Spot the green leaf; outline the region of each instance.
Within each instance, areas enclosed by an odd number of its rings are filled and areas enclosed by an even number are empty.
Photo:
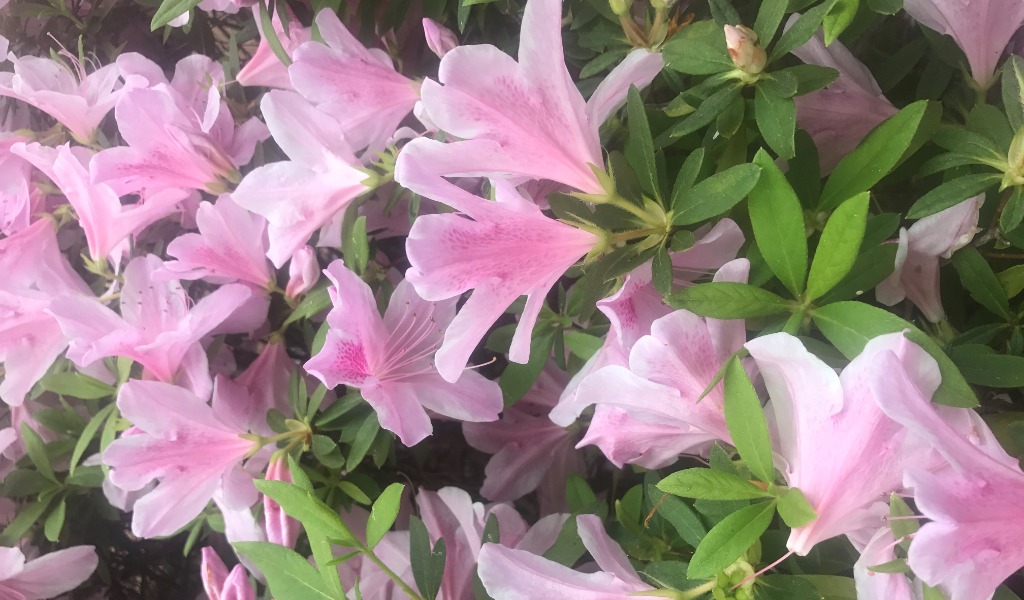
[[[793,158],[795,150],[796,110],[794,99],[787,97],[782,97],[773,95],[767,92],[764,86],[758,85],[755,89],[754,107],[756,123],[765,141],[771,149],[782,158],[787,159]]]
[[[724,378],[724,413],[726,424],[734,445],[750,471],[763,482],[772,483],[775,478],[775,473],[770,435],[761,403],[739,358],[733,355],[727,366]]]
[[[942,381],[932,400],[936,403],[951,406],[970,408],[978,406],[977,399],[964,377],[950,359],[934,341],[910,323],[885,310],[859,302],[844,301],[817,308],[811,313],[814,322],[829,341],[845,356],[851,359],[859,354],[869,340],[880,335],[908,330],[907,338],[920,346],[938,362]]]
[[[733,500],[756,499],[771,496],[766,491],[746,480],[731,474],[704,468],[692,468],[673,473],[661,480],[656,486],[660,490],[677,496],[709,500]]]
[[[700,21],[683,28],[664,45],[662,52],[666,68],[692,75],[708,75],[731,70],[734,66],[728,54],[722,28],[713,21]]]
[[[788,0],[763,0],[757,14],[753,29],[758,37],[758,43],[763,47],[767,47],[772,40],[787,10],[789,4]]]
[[[825,16],[837,2],[837,0],[827,0],[821,4],[807,11],[795,21],[793,25],[784,31],[777,42],[773,47],[770,55],[769,62],[773,62],[804,44],[812,37],[822,24]]]
[[[312,437],[312,443],[311,448],[316,459],[325,466],[332,469],[341,469],[345,464],[345,459],[342,455],[337,443],[329,437],[321,434],[314,434]]]
[[[234,546],[240,553],[250,559],[265,575],[270,592],[276,600],[339,600],[324,584],[319,573],[305,558],[294,551],[281,545],[264,542],[235,542]]]
[[[899,539],[912,534],[916,532],[920,526],[913,511],[897,494],[893,493],[890,497],[889,523],[894,539]]]
[[[299,521],[308,532],[315,532],[325,536],[338,545],[356,548],[361,545],[340,518],[337,513],[310,492],[294,484],[273,480],[256,480],[255,484],[261,493],[279,504],[286,514]]]
[[[672,206],[674,226],[685,226],[718,216],[729,210],[747,196],[757,183],[761,173],[761,167],[751,164],[741,164],[711,176],[682,193],[675,195],[681,190],[678,184],[673,191]]]
[[[0,535],[0,545],[7,546],[14,546],[46,512],[55,497],[51,494],[42,494],[38,501],[20,507],[16,516],[9,522]]]
[[[151,31],[154,31],[166,25],[176,18],[192,9],[199,4],[201,0],[163,0],[163,1],[151,20]]]
[[[352,442],[346,462],[346,470],[353,471],[362,461],[371,448],[376,437],[381,428],[374,412],[369,412],[360,424],[353,442]]]
[[[346,212],[342,227],[342,250],[346,266],[356,273],[362,275],[366,268],[369,258],[369,244],[366,227],[366,216],[357,216],[355,211],[357,207],[354,203]]]
[[[999,228],[1004,233],[1008,233],[1017,229],[1024,220],[1024,187],[1019,186],[1014,188],[1011,195],[1000,214],[999,219]]]
[[[938,104],[922,100],[909,105],[879,125],[867,135],[858,147],[844,157],[835,168],[824,186],[819,206],[821,210],[831,210],[847,199],[870,189],[904,160],[922,146],[932,134],[941,116],[941,109]]]
[[[67,505],[66,499],[62,497],[55,508],[49,513],[44,521],[44,534],[47,540],[55,543],[59,540],[60,534],[65,522]]]
[[[307,319],[331,307],[332,303],[328,293],[328,284],[325,283],[315,288],[305,295],[303,299],[296,308],[282,324],[286,326],[301,319]]]
[[[1024,127],[1024,58],[1012,53],[1003,66],[1001,79],[1003,106],[1010,124],[1011,131],[1015,132]]]
[[[345,480],[336,482],[336,487],[356,502],[365,505],[370,505],[372,501],[358,486],[350,481],[343,481]]]
[[[668,130],[668,132],[659,138],[655,145],[663,145],[667,138],[668,143],[675,139],[696,131],[706,126],[716,119],[721,112],[731,105],[734,100],[740,93],[741,88],[730,84],[707,97],[694,112]]]
[[[1000,176],[992,173],[983,173],[963,176],[943,183],[931,190],[921,197],[912,205],[907,214],[907,219],[919,219],[936,213],[953,206],[967,199],[980,194],[990,187],[999,183]]]
[[[394,523],[397,517],[405,485],[393,483],[384,490],[373,504],[367,525],[366,533],[367,537],[367,546],[371,549],[375,547]]]
[[[116,407],[116,404],[112,403],[106,406],[94,415],[86,425],[76,443],[69,462],[69,475],[74,475],[77,465],[101,426]]]
[[[909,572],[909,568],[905,559],[899,558],[881,564],[868,566],[869,572],[889,574],[899,574]]]
[[[824,600],[857,600],[856,585],[853,578],[829,575],[801,575],[804,579],[812,583],[817,591]]]
[[[968,245],[956,252],[952,258],[952,263],[958,274],[964,286],[975,300],[991,312],[1009,321],[1013,319],[1009,306],[1009,300],[1003,287],[987,261],[973,246]]]
[[[903,7],[903,0],[867,0],[868,7],[874,12],[886,15],[893,15],[899,12]]]
[[[51,480],[56,482],[57,480],[46,451],[45,444],[41,437],[28,424],[23,422],[20,426],[20,433],[28,455],[30,460],[40,474]]]
[[[580,331],[566,331],[563,335],[565,345],[571,353],[585,360],[589,359],[600,350],[604,343],[603,338]]]
[[[816,65],[805,64],[791,67],[782,71],[791,73],[795,76],[797,83],[797,88],[794,96],[800,96],[822,89],[836,80],[839,75],[839,71],[833,68]]]
[[[696,549],[687,570],[687,579],[709,579],[730,565],[743,555],[746,550],[757,541],[769,526],[775,513],[775,501],[767,501],[743,508],[726,517],[708,532]]]
[[[629,136],[625,148],[625,156],[639,179],[641,186],[646,193],[651,195],[660,202],[661,194],[658,183],[658,174],[653,141],[643,102],[636,86],[631,85],[627,97],[627,112]]]
[[[562,565],[569,567],[573,566],[586,551],[578,532],[578,526],[576,518],[568,518],[560,530],[555,542],[542,556],[547,559]]]
[[[770,269],[794,296],[799,296],[803,289],[807,270],[808,254],[802,206],[792,187],[770,157],[763,150],[759,150],[753,161],[762,169],[758,182],[750,192],[748,203],[752,228],[757,245]]]
[[[66,372],[62,373],[49,373],[40,381],[40,385],[46,390],[65,396],[88,400],[111,397],[117,392],[116,388],[86,375],[75,372]]]
[[[824,19],[824,37],[826,46],[830,45],[853,21],[859,8],[859,0],[839,0],[826,15]]]
[[[684,161],[677,174],[674,186],[672,191],[671,208],[682,207],[684,204],[684,199],[689,191],[693,188],[700,174],[702,168],[705,155],[705,149],[701,146],[689,154]]]
[[[414,579],[421,594],[428,600],[434,600],[440,589],[441,582],[445,567],[446,550],[444,538],[438,539],[436,545],[431,549],[429,535],[424,524],[419,518],[412,516],[409,523],[410,543],[410,558]]]
[[[780,516],[787,525],[792,528],[802,527],[816,520],[818,516],[816,512],[810,505],[802,491],[797,488],[790,488],[778,499],[778,511]]]
[[[673,496],[662,493],[655,486],[651,485],[647,487],[650,498],[655,498],[653,511],[668,522],[686,544],[696,547],[707,533],[704,525],[697,513],[685,502]]]
[[[848,300],[873,289],[894,271],[895,265],[895,258],[899,247],[895,244],[882,244],[869,249],[858,256],[848,274],[829,292],[821,297],[819,304],[824,305],[843,300]]]
[[[499,385],[503,393],[506,407],[511,406],[520,400],[533,386],[550,357],[555,338],[555,330],[541,321],[534,330],[530,348],[530,355],[526,364],[510,362],[506,367],[499,379]]]
[[[747,284],[732,282],[713,282],[694,285],[672,293],[666,298],[666,302],[674,308],[682,308],[703,316],[719,319],[735,319],[770,316],[789,311],[794,307],[793,303],[770,292]]]
[[[832,289],[850,272],[857,258],[866,227],[869,198],[869,194],[865,191],[842,203],[833,213],[826,224],[817,247],[808,277],[805,297],[809,302],[817,299]]]
[[[670,293],[672,291],[673,277],[673,266],[667,249],[662,247],[655,255],[652,261],[652,282],[657,292],[663,295]]]
[[[997,274],[997,276],[1008,298],[1013,298],[1020,294],[1024,289],[1024,264],[1011,267]]]
[[[966,380],[977,385],[982,385],[995,388],[1011,388],[1024,387],[1024,357],[1009,355],[997,354],[989,347],[977,344],[968,344],[951,348],[950,356]]]
[[[821,595],[817,591],[814,585],[803,576],[787,575],[765,575],[757,577],[757,584],[754,588],[755,600],[823,600]],[[826,600],[834,600],[830,598]]]
[[[289,66],[292,62],[289,54],[281,42],[277,34],[268,5],[268,0],[260,0],[259,4],[258,15],[262,29],[261,33],[274,55],[285,67]],[[282,19],[283,23],[287,17],[286,15]]]

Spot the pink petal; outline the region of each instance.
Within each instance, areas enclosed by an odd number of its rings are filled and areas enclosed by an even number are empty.
[[[69,592],[87,580],[95,570],[98,563],[98,558],[93,546],[76,546],[47,554],[39,558],[27,562],[21,572],[8,579],[4,580],[2,584],[24,595],[27,600],[41,600]]]
[[[660,73],[665,63],[661,54],[642,48],[638,48],[631,51],[608,75],[597,87],[587,102],[586,112],[589,123],[599,126],[616,110],[625,103],[628,90],[631,84],[642,90]]]
[[[488,594],[496,600],[534,600],[538,598],[558,598],[568,600],[628,600],[634,598],[634,592],[649,590],[649,586],[638,586],[621,580],[609,573],[602,572],[585,574],[531,553],[504,547],[497,544],[484,544],[480,552],[479,575]]]

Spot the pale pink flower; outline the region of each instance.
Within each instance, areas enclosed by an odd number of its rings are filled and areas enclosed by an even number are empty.
[[[561,38],[562,0],[528,0],[523,18],[517,61],[491,45],[460,46],[449,51],[440,62],[438,81],[424,80],[421,91],[426,116],[442,130],[465,141],[430,147],[422,159],[446,166],[434,170],[440,174],[478,176],[513,175],[527,179],[550,179],[591,194],[603,191],[590,166],[603,167],[598,128],[608,115],[623,103],[630,84],[643,88],[659,73],[664,63],[660,54],[643,49],[633,50],[597,89],[586,103],[567,72]]]
[[[283,89],[293,89],[287,68],[275,54],[266,39],[258,8],[254,8],[253,13],[256,26],[260,34],[260,42],[251,58],[236,76],[236,81],[243,86],[259,86]],[[276,10],[272,18],[274,31],[281,45],[289,57],[293,57],[297,48],[311,40],[310,28],[303,27],[294,16],[290,19],[287,33],[285,31],[279,15]],[[291,10],[284,4],[279,4],[278,10]]]
[[[1024,3],[1017,0],[905,0],[903,7],[908,14],[923,25],[941,33],[951,36],[967,57],[973,79],[983,87],[989,84],[1001,56],[1013,35],[1024,23]]]
[[[320,273],[320,268],[313,248],[307,245],[296,250],[291,259],[289,266],[289,280],[285,292],[286,296],[290,298],[296,298],[306,293],[317,283]]]
[[[555,404],[568,379],[567,374],[549,364],[541,373],[533,387],[514,405],[505,409],[500,420],[492,423],[464,423],[463,430],[467,442],[476,449],[493,455],[485,467],[485,478],[480,494],[491,501],[513,501],[537,489],[542,515],[565,509],[565,482],[570,473],[582,473],[584,466],[581,454],[575,450],[574,437],[571,432],[551,422],[547,415]]]
[[[330,328],[322,350],[305,364],[305,369],[330,388],[342,384],[360,388],[362,396],[376,411],[381,427],[397,434],[404,445],[412,446],[431,434],[432,427],[427,410],[461,421],[494,421],[503,407],[502,396],[497,384],[472,370],[456,383],[450,383],[439,375],[431,360],[440,343],[442,332],[454,317],[454,300],[430,303],[419,296],[407,280],[397,285],[385,315],[381,317],[369,286],[337,260],[324,271],[333,284],[329,290],[334,306],[327,319]]]
[[[430,50],[440,58],[459,45],[458,40],[454,32],[432,19],[425,17],[422,21],[424,33],[427,45]]]
[[[195,217],[200,232],[180,235],[167,246],[167,254],[178,260],[166,262],[164,268],[177,278],[190,280],[203,278],[215,283],[225,283],[238,281],[250,283],[261,289],[269,287],[273,279],[266,257],[266,220],[238,206],[229,195],[222,195],[215,203],[205,202],[200,205]]]
[[[279,504],[267,496],[263,496],[263,503],[265,522],[265,529],[268,541],[277,544],[290,548],[294,546],[302,529],[300,523],[285,513]],[[287,460],[283,457],[278,457],[270,462],[265,475],[265,479],[271,481],[282,481],[288,483],[293,483]]]
[[[246,176],[232,195],[237,204],[266,218],[268,222],[269,248],[267,255],[276,267],[280,267],[300,248],[307,243],[314,232],[328,223],[357,197],[369,189],[361,182],[367,178],[347,143],[337,122],[317,110],[296,93],[274,90],[265,95],[261,103],[263,114],[276,142],[292,160],[260,166]]]
[[[117,402],[121,414],[135,425],[138,431],[135,435],[123,435],[108,446],[101,460],[112,468],[108,476],[114,485],[126,491],[140,490],[156,478],[158,485],[134,504],[132,533],[143,538],[171,535],[187,524],[203,510],[218,491],[222,492],[229,508],[240,508],[256,502],[257,494],[251,477],[240,468],[244,458],[257,447],[255,441],[241,437],[251,431],[244,417],[249,396],[228,380],[219,377],[214,393],[212,407],[184,388],[156,381],[131,380],[121,386]]]
[[[213,548],[205,546],[202,550],[201,576],[204,588],[209,600],[256,600],[256,595],[249,580],[245,568],[240,564],[235,566],[229,573],[226,567]]]
[[[38,211],[42,198],[31,182],[32,164],[9,150],[14,145],[29,140],[25,137],[0,131],[0,234],[12,235],[28,226],[32,218],[34,212]]]
[[[31,389],[67,347],[68,340],[53,317],[46,312],[54,298],[66,294],[91,294],[89,288],[73,270],[58,246],[54,222],[48,218],[42,218],[16,234],[0,240],[0,273],[4,274],[0,282],[0,361],[3,365],[4,377],[0,384],[0,399],[12,406],[20,406]]]
[[[321,110],[337,120],[345,137],[355,151],[367,147],[370,153],[382,149],[419,100],[419,85],[396,71],[388,54],[380,49],[367,49],[355,39],[332,10],[322,10],[314,19],[325,44],[312,42],[304,44],[295,51],[293,64],[288,68],[293,87]]]
[[[284,414],[289,414],[288,388],[291,376],[296,367],[295,362],[288,356],[282,340],[274,339],[265,346],[255,360],[234,381],[246,389],[251,399],[249,405],[252,415],[246,419],[252,424],[253,431],[269,437],[272,433],[267,422],[267,413],[271,410],[276,410]]]
[[[895,549],[896,545],[891,528],[887,522],[879,528],[861,550],[861,554],[853,568],[857,594],[857,598],[864,600],[917,600],[909,581],[903,573],[885,573],[872,571],[870,567],[884,564],[896,560]]]
[[[423,298],[436,301],[454,298],[469,290],[475,291],[448,328],[436,360],[438,369],[445,380],[456,381],[471,354],[491,326],[518,297],[526,295],[527,301],[511,344],[509,360],[520,363],[527,363],[532,332],[548,292],[565,271],[600,242],[598,236],[548,217],[506,182],[494,181],[498,202],[493,202],[470,193],[425,170],[415,154],[420,145],[437,143],[421,139],[408,144],[400,155],[395,177],[410,190],[453,207],[460,213],[421,216],[415,221],[405,246],[411,266],[406,276]]]
[[[200,383],[197,392],[208,386],[209,376],[206,353],[198,342],[216,329],[230,323],[236,312],[244,313],[235,331],[245,331],[266,317],[260,306],[249,303],[256,296],[249,286],[238,284],[225,285],[200,300],[194,306],[177,280],[162,280],[154,275],[163,269],[163,262],[152,254],[132,260],[125,269],[123,286],[120,295],[120,316],[90,295],[64,295],[53,299],[49,309],[71,341],[67,357],[82,367],[107,356],[124,356],[141,363],[149,375],[161,381],[172,382],[179,376]]]
[[[654,587],[642,581],[623,551],[606,533],[599,517],[595,515],[581,515],[576,517],[580,539],[599,567],[596,572],[584,573],[559,564],[531,552],[491,543],[484,544],[479,554],[479,575],[488,594],[495,600],[534,600],[540,598],[557,598],[565,600],[630,600],[645,592],[653,591]]]
[[[792,53],[806,63],[833,68],[839,71],[839,77],[823,89],[795,98],[799,126],[810,134],[816,145],[822,174],[829,174],[839,161],[857,146],[866,135],[879,124],[896,113],[897,109],[886,99],[870,71],[838,40],[826,47],[821,31]]]
[[[90,256],[94,260],[107,259],[125,239],[138,234],[151,224],[177,211],[181,202],[190,194],[186,191],[172,188],[145,195],[138,203],[123,205],[118,194],[110,187],[102,183],[96,184],[91,183],[87,167],[91,155],[87,150],[66,144],[57,148],[46,147],[37,143],[12,145],[12,152],[25,158],[51,179],[63,193],[75,211],[88,243]]]
[[[1024,548],[1019,541],[1024,538],[1024,476],[1016,459],[1007,455],[998,445],[978,444],[949,424],[929,401],[929,396],[915,393],[913,375],[907,369],[920,365],[906,364],[890,352],[879,357],[879,371],[869,382],[879,404],[888,416],[909,429],[942,455],[949,463],[949,467],[938,469],[912,463],[906,465],[904,483],[913,490],[916,507],[929,520],[913,537],[908,556],[909,565],[915,574],[927,584],[938,587],[952,600],[988,600],[1003,580],[1024,566]]]
[[[86,581],[96,569],[98,558],[93,546],[74,546],[27,561],[21,549],[0,547],[0,596],[6,600],[42,600],[52,598],[71,591]]]
[[[945,317],[941,301],[939,285],[939,268],[940,258],[950,258],[954,252],[970,243],[978,230],[979,211],[984,201],[984,195],[979,195],[935,214],[920,219],[909,228],[901,228],[894,270],[875,290],[877,301],[888,306],[894,305],[906,298],[916,306],[929,321],[937,323]]]

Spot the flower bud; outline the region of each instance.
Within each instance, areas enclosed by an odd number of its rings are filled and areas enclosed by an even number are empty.
[[[762,71],[767,61],[766,51],[758,43],[758,36],[753,30],[741,25],[737,26],[725,25],[724,32],[729,55],[736,67],[749,74],[757,74]]]
[[[278,503],[268,497],[263,497],[265,520],[265,528],[269,542],[281,545],[290,548],[294,547],[300,531],[300,525],[296,520],[286,514]],[[265,476],[265,480],[283,481],[292,484],[292,480],[286,457],[280,456],[272,460],[269,465]]]
[[[620,16],[628,15],[632,4],[632,0],[609,0],[609,4],[612,11],[615,15]]]
[[[427,45],[439,58],[443,58],[445,54],[459,45],[456,35],[451,30],[428,18],[424,18],[422,22]]]
[[[296,250],[291,259],[289,267],[289,281],[286,287],[286,297],[293,298],[302,295],[314,286],[318,280],[320,272],[319,265],[316,259],[314,251],[310,246],[306,245]]]

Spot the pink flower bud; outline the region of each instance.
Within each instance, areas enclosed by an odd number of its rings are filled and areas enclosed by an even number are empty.
[[[749,74],[757,74],[762,71],[767,61],[767,56],[764,50],[758,43],[758,36],[753,30],[741,25],[736,26],[724,25],[724,31],[729,55],[736,67]]]
[[[288,516],[277,503],[268,497],[263,497],[265,520],[265,528],[269,542],[291,548],[295,545],[299,532],[300,524],[294,519]],[[286,458],[281,457],[271,461],[266,472],[265,479],[291,483],[292,479]]]
[[[439,58],[443,58],[445,54],[459,45],[456,35],[452,31],[433,20],[428,18],[423,18],[423,25],[426,41],[428,46]]]
[[[294,298],[303,294],[313,287],[319,279],[320,269],[313,248],[307,245],[300,248],[293,253],[289,269],[289,281],[286,288],[286,295],[290,298]]]

